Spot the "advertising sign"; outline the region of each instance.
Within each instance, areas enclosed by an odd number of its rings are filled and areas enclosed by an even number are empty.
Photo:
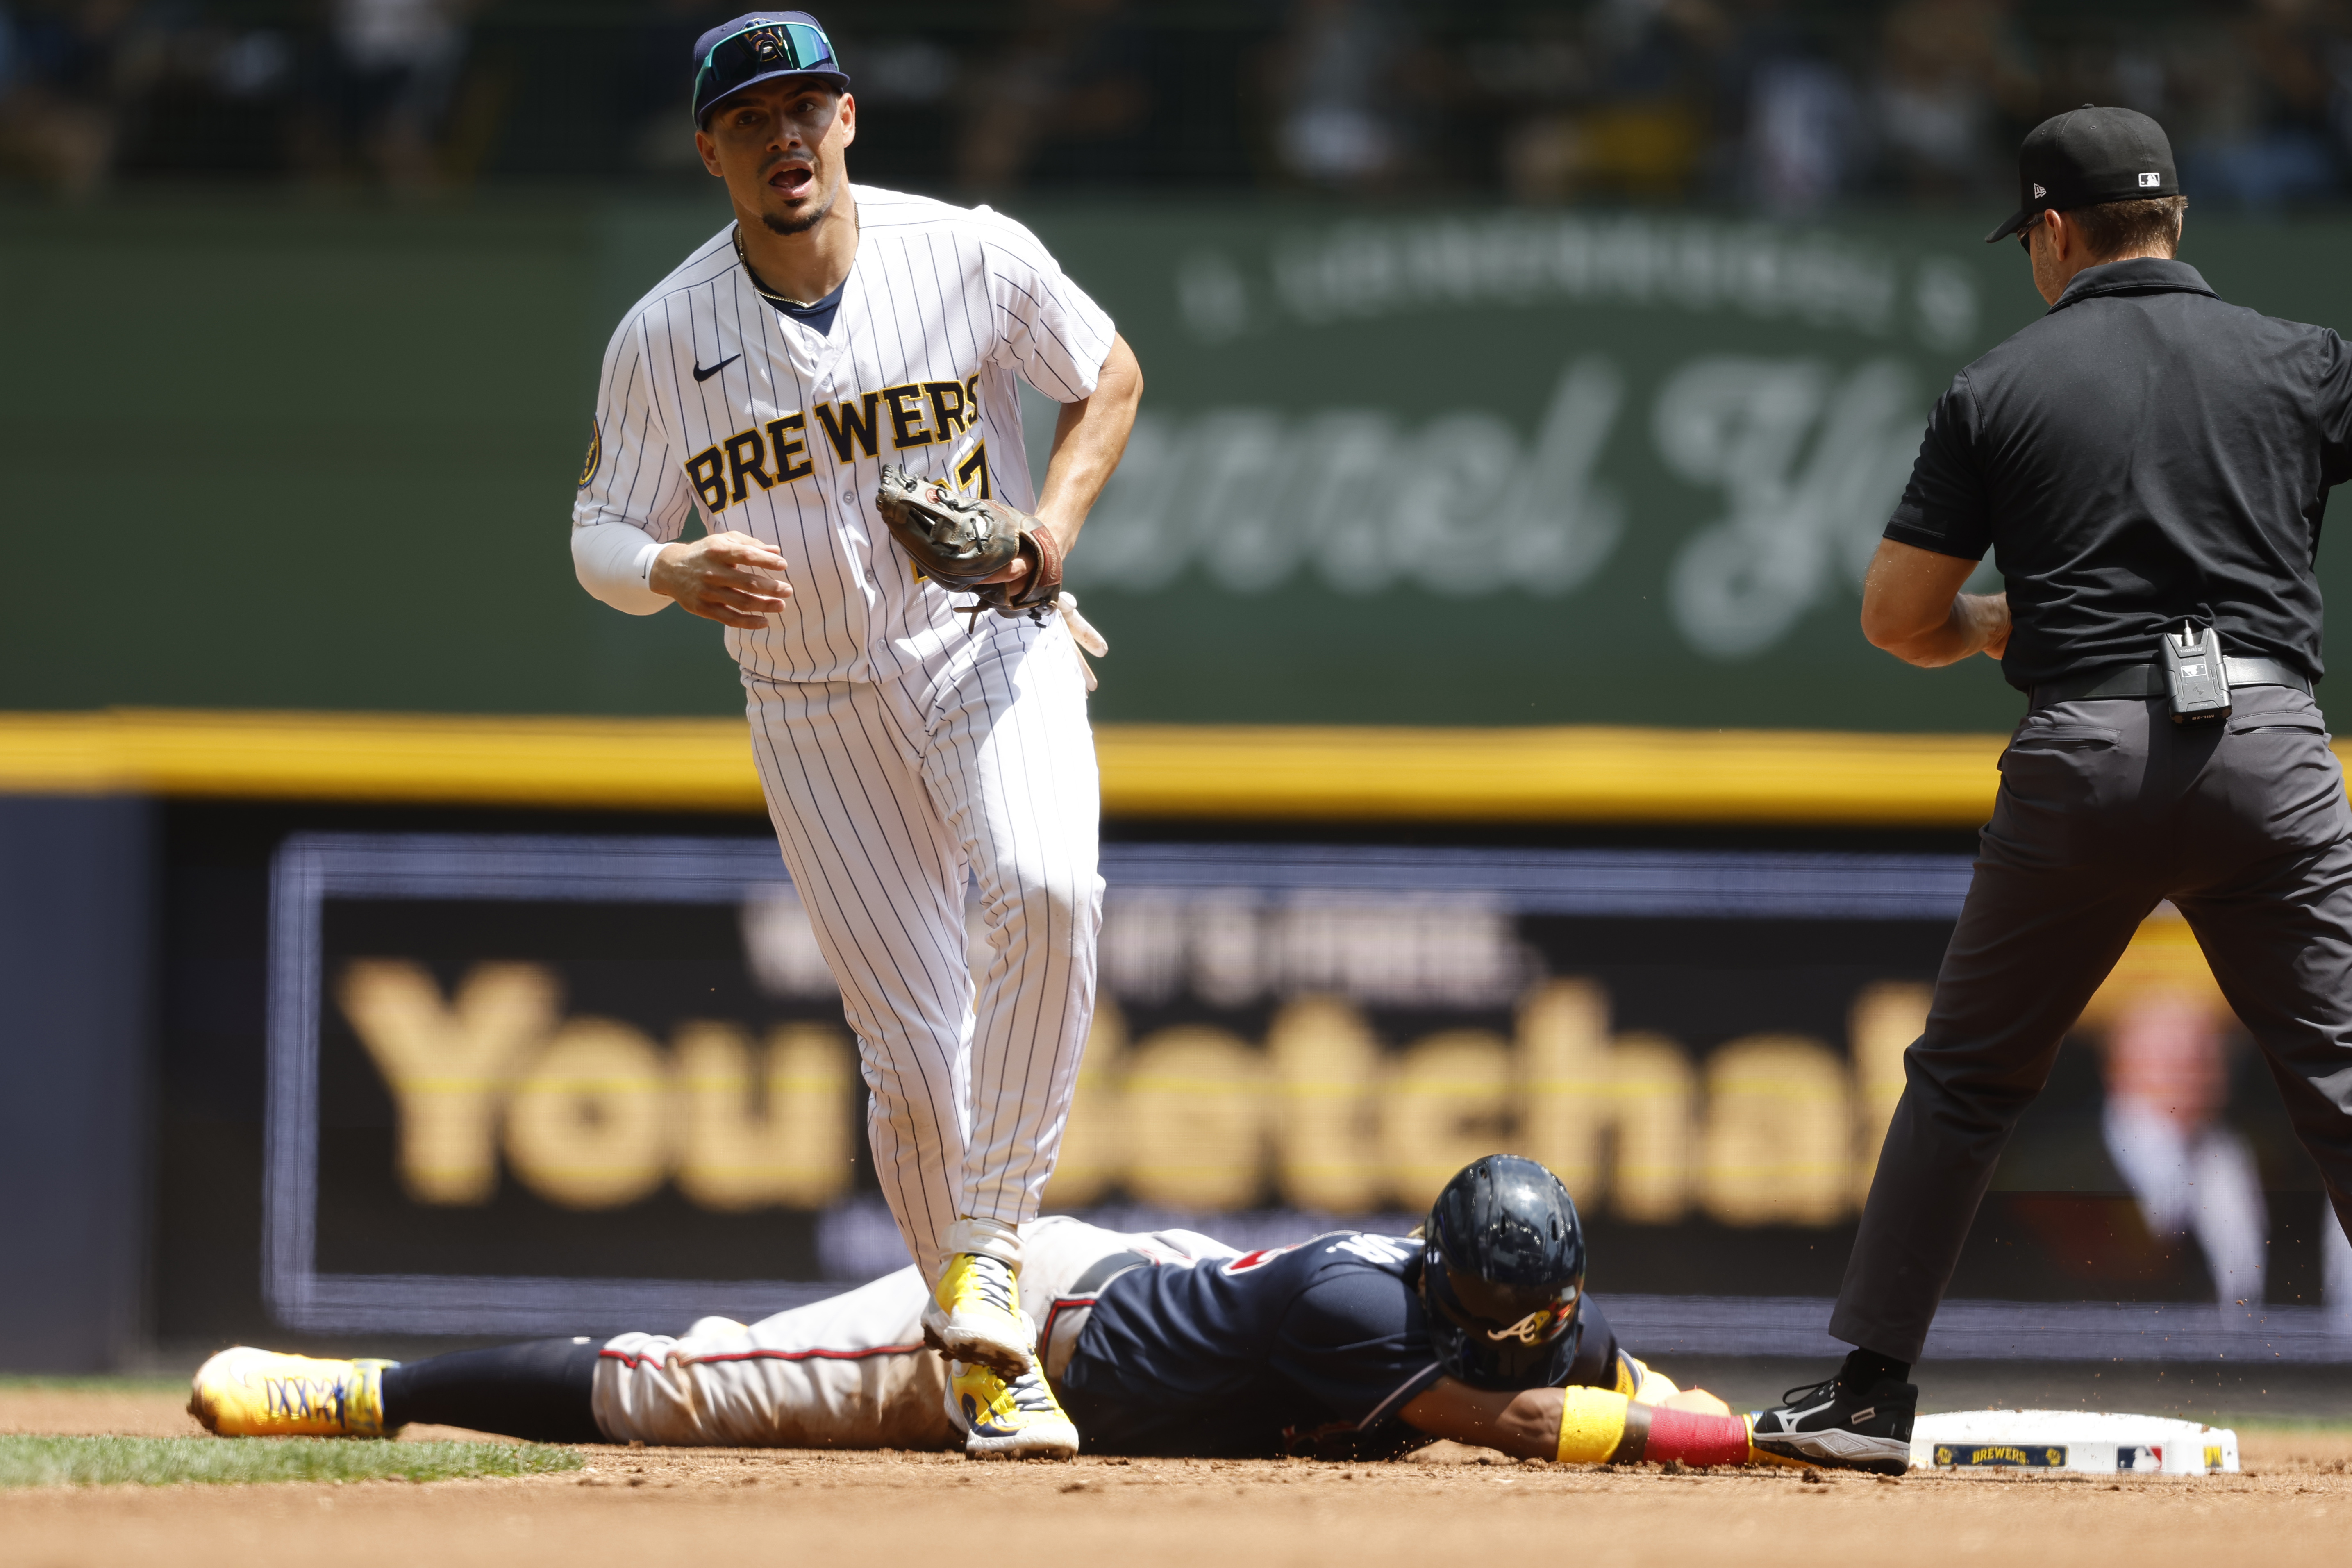
[[[1857,632],[1857,577],[1906,473],[1929,406],[1960,366],[2042,312],[2016,247],[1979,243],[1998,211],[1841,217],[1817,226],[1656,210],[1355,207],[1316,201],[1143,203],[1022,197],[1011,205],[1133,342],[1148,384],[1136,437],[1071,559],[1072,583],[1114,647],[1094,710],[1101,721],[1482,725],[1585,723],[1997,732],[2021,710],[1990,660],[1919,673],[1870,648]],[[27,602],[0,623],[0,708],[161,707],[724,715],[742,701],[715,627],[678,612],[624,617],[582,594],[560,547],[589,431],[598,358],[625,310],[729,220],[717,187],[697,198],[516,199],[425,212],[251,203],[226,209],[18,208],[0,237],[0,275],[46,307],[0,321],[13,377],[0,386],[0,447],[25,516],[71,515],[129,541],[181,590],[135,625],[96,626],[69,603]],[[2341,327],[2341,221],[2267,223],[2198,212],[2185,255],[2227,300],[2269,312]],[[493,616],[427,552],[386,558],[372,541],[440,518],[506,590]],[[209,552],[203,540],[306,530],[327,494],[341,524],[299,569]],[[130,362],[174,416],[141,442],[123,439],[117,365]],[[69,531],[27,538],[34,577],[73,570]],[[373,585],[329,606],[302,587],[320,570]],[[258,593],[272,615],[223,619],[210,606]],[[397,449],[352,485],[350,452]],[[159,269],[193,286],[158,296],[140,281]],[[1036,405],[1026,424],[1041,447],[1054,411]],[[290,378],[325,340],[344,352]]]
[[[1109,843],[1099,1012],[1047,1207],[1122,1228],[1182,1223],[1245,1247],[1292,1240],[1339,1221],[1406,1231],[1454,1168],[1497,1149],[1538,1157],[1567,1180],[1592,1231],[1594,1285],[1636,1344],[1747,1353],[1822,1350],[1827,1307],[1969,867],[1957,856],[1784,851]],[[903,1267],[907,1257],[867,1163],[856,1044],[772,843],[758,840],[313,833],[286,839],[272,875],[264,1290],[287,1327],[436,1334],[596,1332],[769,1313]],[[2282,1180],[2276,1129],[2230,1131],[2229,1024],[2192,946],[2157,921],[2089,1013],[2107,1089],[2076,1072],[2022,1131],[1938,1333],[1939,1355],[2189,1354],[2257,1334],[2279,1354],[2334,1356],[2314,1194]],[[2150,1124],[2140,1088],[2204,1082],[2201,1119]],[[2217,1310],[2217,1279],[2252,1307]]]

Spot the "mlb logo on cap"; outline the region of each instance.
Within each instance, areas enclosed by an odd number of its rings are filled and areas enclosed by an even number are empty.
[[[2170,144],[2162,128],[2149,117],[2125,108],[2086,106],[2046,120],[2027,135],[2019,152],[2020,209],[1987,239],[2003,239],[2038,222],[2042,212],[2053,208],[2063,210],[2179,192]]]

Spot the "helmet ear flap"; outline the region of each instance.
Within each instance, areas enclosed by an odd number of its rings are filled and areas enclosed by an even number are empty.
[[[1446,1279],[1447,1266],[1433,1239],[1423,1250],[1418,1292],[1435,1358],[1447,1374],[1475,1385],[1480,1383],[1479,1369],[1472,1364],[1467,1331]]]

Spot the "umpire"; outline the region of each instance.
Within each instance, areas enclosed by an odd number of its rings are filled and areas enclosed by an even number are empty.
[[[2021,210],[1988,238],[2019,236],[2049,311],[1961,372],[1935,407],[1912,478],[1868,572],[1861,622],[1869,641],[1912,664],[1940,667],[1984,651],[2031,702],[2000,763],[2002,780],[1923,1035],[1906,1052],[1906,1087],[1887,1133],[1830,1331],[1856,1348],[1835,1376],[1758,1416],[1757,1444],[1795,1458],[1899,1473],[1906,1467],[1917,1391],[1907,1380],[2011,1127],[2045,1082],[2059,1045],[2146,915],[2168,898],[2189,921],[2229,1002],[2260,1044],[2339,1218],[2352,1230],[2352,815],[2313,689],[2321,674],[2322,603],[2313,567],[2329,488],[2352,475],[2352,354],[2335,331],[2277,321],[2224,302],[2177,254],[2185,208],[2166,133],[2137,111],[2085,106],[2037,126],[2020,152]],[[1989,547],[2006,583],[2005,595],[1958,592]]]

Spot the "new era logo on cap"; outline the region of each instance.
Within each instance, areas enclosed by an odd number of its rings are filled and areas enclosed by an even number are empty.
[[[2169,142],[2161,126],[2144,114],[2127,109],[2086,105],[2047,120],[2027,135],[2019,153],[2019,210],[1987,239],[2003,239],[2036,223],[2042,212],[2053,209],[2068,212],[2112,202],[2179,195],[2179,187]]]

